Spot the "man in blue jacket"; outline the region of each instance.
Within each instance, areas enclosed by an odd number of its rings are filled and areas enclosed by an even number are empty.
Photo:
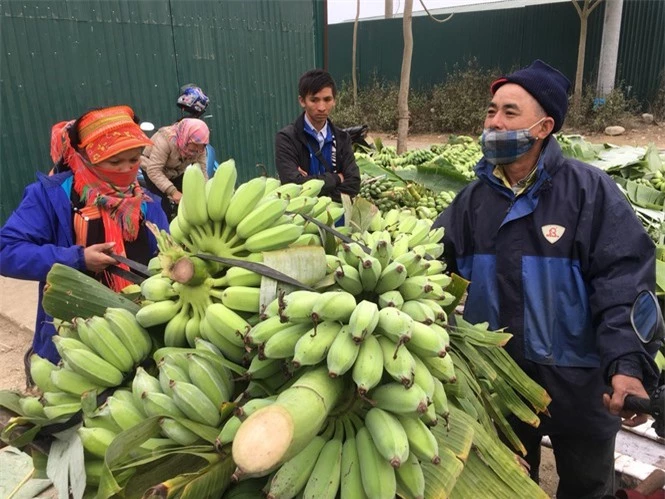
[[[481,143],[484,156],[475,168],[478,179],[464,189],[433,226],[444,226],[444,256],[451,270],[471,281],[464,311],[464,318],[472,322],[488,321],[493,329],[505,327],[514,336],[505,348],[521,367],[552,396],[548,415],[543,416],[537,429],[515,420],[513,426],[526,448],[532,478],[538,480],[541,436],[550,435],[560,479],[557,498],[593,498],[612,493],[614,446],[622,415],[631,426],[645,421],[645,416],[623,412],[623,400],[629,393],[646,398],[658,379],[651,352],[646,350],[632,330],[629,316],[631,305],[639,291],[655,289],[654,246],[627,201],[610,177],[595,167],[564,157],[553,134],[561,128],[567,109],[570,82],[561,72],[538,60],[527,67],[495,81],[491,86],[492,98],[487,111]]]

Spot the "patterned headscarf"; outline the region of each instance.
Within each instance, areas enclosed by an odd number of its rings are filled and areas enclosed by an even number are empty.
[[[54,162],[62,160],[70,167],[74,175],[73,187],[86,207],[98,207],[104,225],[106,242],[115,242],[114,251],[118,254],[125,256],[124,241],[132,241],[137,238],[140,226],[141,207],[142,201],[153,201],[143,191],[136,180],[127,185],[113,185],[108,175],[101,175],[96,169],[95,165],[125,151],[153,144],[133,120],[133,111],[128,106],[117,106],[92,111],[84,115],[78,122],[78,133],[81,142],[77,145],[79,150],[84,150],[87,159],[73,147],[69,138],[69,130],[76,121],[61,122],[53,126],[51,136],[51,156]]]
[[[173,133],[172,137],[175,142],[181,156],[186,156],[186,148],[189,143],[207,145],[209,142],[209,129],[205,122],[199,119],[191,118],[185,118],[173,125]]]

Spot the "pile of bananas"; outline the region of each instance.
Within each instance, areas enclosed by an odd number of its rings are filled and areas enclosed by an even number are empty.
[[[454,328],[447,321],[456,304],[442,260],[442,229],[433,230],[428,206],[387,211],[374,217],[368,230],[351,232],[351,241],[326,244],[326,276],[314,291],[281,292],[273,302],[261,307],[260,274],[247,269],[214,265],[193,255],[196,250],[260,261],[262,251],[298,244],[322,244],[300,214],[324,204],[321,221],[331,224],[342,214],[338,206],[317,195],[320,183],[268,187],[269,179],[253,180],[234,189],[228,187],[236,167],[227,162],[201,191],[200,169],[187,169],[181,205],[172,236],[159,233],[160,258],[150,266],[157,273],[142,283],[143,305],[136,315],[109,309],[104,318],[77,319],[60,329],[56,342],[64,361],[61,367],[35,360],[33,375],[44,395],[38,402],[47,421],[83,410],[83,425],[78,430],[86,455],[86,473],[92,486],[107,472],[109,444],[139,425],[159,423],[159,434],[128,449],[128,461],[137,464],[110,469],[120,489],[134,473],[149,472],[154,459],[194,447],[201,456],[233,456],[237,486],[218,479],[219,495],[262,491],[269,497],[372,497],[423,497],[425,493],[449,495],[456,481],[464,482],[462,470],[472,442],[484,451],[480,458],[495,463],[488,475],[516,493],[539,494],[493,433],[495,422],[517,449],[522,449],[503,415],[509,412],[534,425],[547,406],[548,396],[518,368],[501,348],[511,335],[468,324],[459,318]],[[164,346],[152,353],[156,368],[144,362],[151,348],[148,334],[139,325],[164,327]],[[248,241],[274,226],[290,232],[295,225],[301,235],[282,238],[277,235],[255,247]],[[80,402],[89,391],[109,393],[113,395],[92,411]],[[121,314],[126,323],[121,349],[106,335]],[[82,376],[87,384],[55,383],[59,371]],[[457,440],[433,429],[441,420],[450,431],[471,432]],[[229,202],[222,217],[212,215],[221,189]],[[181,488],[199,475],[182,472],[171,482]],[[99,350],[90,340],[93,329],[106,339]],[[229,224],[227,218],[241,203],[245,214]],[[273,221],[266,228],[254,212],[260,209]],[[34,406],[34,400],[21,396],[20,406]],[[69,404],[69,408],[47,412],[48,407]],[[461,441],[469,442],[469,449],[454,448]],[[196,203],[205,200],[206,217]],[[510,475],[502,483],[499,469]],[[445,484],[435,477],[452,476]],[[244,232],[249,219],[252,235]],[[315,238],[297,241],[307,233]],[[218,174],[226,183],[215,184]]]
[[[57,419],[71,415],[81,409],[81,395],[91,390],[98,394],[108,388],[120,386],[128,375],[149,356],[152,346],[152,342],[147,332],[140,326],[131,312],[120,308],[108,308],[103,317],[95,316],[88,319],[76,318],[72,324],[64,323],[58,324],[58,334],[52,338],[63,362],[58,367],[47,360],[36,355],[31,356],[30,374],[37,386],[44,394],[42,398],[32,397],[20,400],[25,416]]]
[[[665,174],[660,170],[655,171],[650,179],[650,183],[652,184],[652,187],[662,192],[665,192]]]
[[[369,201],[378,207],[383,216],[393,217],[386,214],[395,211],[401,211],[404,216],[413,215],[419,218],[425,218],[433,220],[451,203],[456,194],[452,191],[443,191],[436,193],[417,183],[412,183],[406,186],[397,186],[385,176],[371,177],[364,174],[361,178],[361,185],[359,196]]]

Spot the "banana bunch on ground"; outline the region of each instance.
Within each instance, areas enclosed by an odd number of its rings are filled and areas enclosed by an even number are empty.
[[[326,223],[339,219],[343,214],[343,209],[327,197],[317,197],[323,185],[323,180],[313,179],[303,184],[281,184],[276,178],[258,177],[236,187],[237,171],[232,159],[221,164],[213,177],[206,182],[199,165],[191,165],[186,169],[183,179],[182,197],[177,215],[170,225],[170,232],[173,238],[192,252],[204,252],[223,257],[242,258],[252,260],[260,259],[260,252],[283,248],[297,241],[305,231],[312,234],[319,233],[300,215],[307,214]]]
[[[652,187],[662,192],[665,192],[665,176],[662,170],[658,170],[653,173],[653,175],[650,180]]]

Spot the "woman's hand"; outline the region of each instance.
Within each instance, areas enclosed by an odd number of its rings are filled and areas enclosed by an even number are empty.
[[[105,268],[118,262],[108,254],[115,245],[115,242],[110,242],[108,243],[100,243],[89,246],[84,249],[84,257],[87,270],[97,273],[103,271]]]
[[[180,204],[179,203],[182,197],[182,193],[180,191],[176,190],[171,194],[169,196],[170,199],[176,203]]]

